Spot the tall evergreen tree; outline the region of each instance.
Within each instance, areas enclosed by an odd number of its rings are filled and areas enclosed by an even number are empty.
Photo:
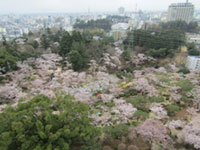
[[[49,40],[46,34],[42,34],[41,39],[41,46],[46,50],[50,45]]]
[[[68,58],[70,63],[72,63],[72,67],[75,71],[79,71],[79,70],[83,69],[85,62],[84,64],[84,59],[81,55],[77,50],[73,50],[69,53]]]
[[[66,55],[70,52],[72,45],[73,40],[72,39],[71,35],[67,32],[65,32],[61,38],[60,43],[59,50],[59,54],[64,57],[66,57]]]

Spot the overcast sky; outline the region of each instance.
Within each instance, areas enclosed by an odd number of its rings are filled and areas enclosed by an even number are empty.
[[[169,4],[174,3],[180,2],[184,2],[187,0],[0,0],[0,13],[24,13],[53,12],[87,12],[89,7],[91,12],[108,11],[117,11],[117,9],[121,6],[123,6],[126,10],[131,11],[135,10],[137,3],[137,8],[143,10],[167,10]],[[200,0],[188,0],[194,4],[196,9],[200,9]]]

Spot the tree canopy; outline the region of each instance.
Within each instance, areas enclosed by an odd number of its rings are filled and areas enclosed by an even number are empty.
[[[194,56],[199,56],[200,55],[200,51],[197,50],[195,43],[189,43],[187,44],[188,50],[188,54]]]
[[[73,43],[71,36],[68,32],[65,32],[61,38],[60,43],[59,50],[59,54],[64,57],[70,52],[72,45],[72,41]]]
[[[9,71],[17,69],[16,63],[18,60],[19,59],[8,52],[8,51],[4,49],[0,49],[0,71],[1,73],[5,73]]]
[[[143,30],[139,29],[141,30],[134,30],[134,32],[130,32],[127,37],[124,41],[124,44],[126,48],[129,47],[130,43],[130,40],[133,36],[133,44],[134,46],[138,46],[144,48],[146,52],[146,54],[149,54],[150,56],[157,57],[157,58],[162,57],[173,56],[177,48],[185,44],[185,34],[183,31],[179,30],[173,30],[175,29],[157,31]]]
[[[86,145],[86,143],[94,139],[94,137],[98,135],[98,130],[92,125],[88,116],[89,109],[87,105],[80,102],[75,102],[71,96],[60,96],[51,99],[43,95],[39,95],[26,102],[21,102],[15,107],[7,107],[0,115],[0,149],[5,150],[10,150],[14,149],[19,150],[28,150],[32,149],[37,150],[69,150],[73,146],[77,144],[80,145]]]
[[[47,49],[50,45],[48,36],[46,34],[42,34],[41,39],[41,46],[45,49]]]
[[[72,63],[72,68],[77,71],[87,67],[88,62],[91,60],[99,60],[103,55],[104,49],[108,47],[105,46],[111,45],[114,42],[112,37],[105,37],[100,40],[97,41],[92,39],[92,34],[87,30],[82,33],[78,31],[74,31],[70,34],[67,32],[63,33],[63,34],[61,37],[60,43],[59,46],[59,52],[58,52],[63,58],[68,57],[69,62]]]
[[[77,50],[72,50],[69,54],[68,58],[70,63],[72,63],[72,68],[76,71],[78,71],[85,67],[84,59],[81,55]]]
[[[197,22],[193,22],[187,23],[184,21],[178,20],[180,21],[172,21],[164,23],[162,23],[160,24],[162,29],[174,29],[181,30],[185,32],[198,33],[200,30],[199,26],[198,28],[198,24]]]
[[[112,30],[111,29],[112,23],[113,22],[107,19],[99,19],[97,20],[91,20],[87,22],[81,21],[76,22],[74,26],[74,28],[83,29],[97,29],[95,28],[104,29],[106,31]]]

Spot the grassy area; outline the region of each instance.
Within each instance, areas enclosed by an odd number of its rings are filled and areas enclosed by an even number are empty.
[[[188,80],[181,80],[176,83],[174,84],[177,86],[181,87],[182,91],[182,93],[188,92],[192,90],[194,87],[194,85]]]
[[[106,103],[102,101],[99,101],[93,105],[96,107],[99,106],[106,106],[110,108],[115,106],[116,105],[112,102],[114,101],[108,102]]]

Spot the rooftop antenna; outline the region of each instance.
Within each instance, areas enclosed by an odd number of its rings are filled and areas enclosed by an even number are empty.
[[[135,8],[135,13],[137,13],[137,2]]]

